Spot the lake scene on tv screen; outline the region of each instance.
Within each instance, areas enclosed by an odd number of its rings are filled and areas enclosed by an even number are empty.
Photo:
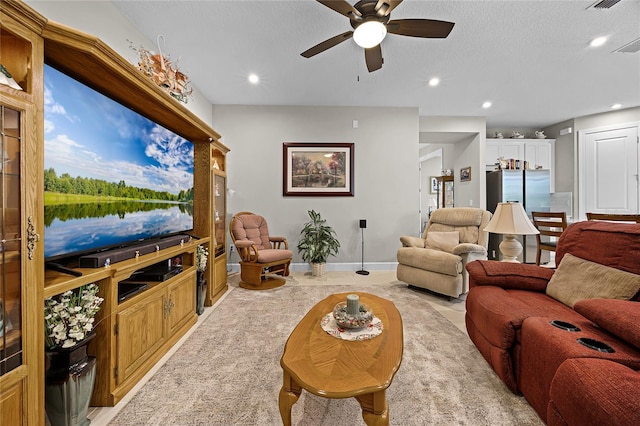
[[[193,226],[193,144],[189,141],[45,64],[45,139],[44,150],[45,258],[60,257],[68,254],[93,251],[137,241],[191,230]]]

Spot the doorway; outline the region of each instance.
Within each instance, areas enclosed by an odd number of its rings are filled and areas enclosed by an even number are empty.
[[[436,199],[436,195],[433,190],[432,179],[440,175],[443,167],[442,156],[443,158],[443,149],[439,148],[419,158],[419,166],[420,184],[419,188],[420,196],[420,234],[421,236],[428,221],[431,213],[437,207]]]

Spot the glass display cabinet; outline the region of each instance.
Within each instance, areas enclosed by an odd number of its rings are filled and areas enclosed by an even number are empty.
[[[21,237],[20,158],[21,146],[20,112],[16,110],[0,105],[0,131],[1,135],[0,146],[0,178],[1,182],[0,193],[2,212],[0,228],[1,235],[0,260],[0,376],[22,365],[22,316],[21,263],[22,259],[21,244]]]
[[[225,177],[214,172],[214,210],[215,244],[215,257],[225,254],[226,230],[225,224],[226,220],[226,177]]]

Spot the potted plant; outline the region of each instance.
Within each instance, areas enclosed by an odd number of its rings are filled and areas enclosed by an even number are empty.
[[[196,314],[201,315],[204,311],[204,304],[206,296],[207,286],[207,281],[203,272],[206,270],[209,253],[206,247],[199,245],[196,248],[196,266],[197,276],[196,299]]]
[[[45,385],[45,409],[51,426],[66,425],[82,425],[90,423],[87,419],[89,405],[95,381],[96,367],[96,358],[87,354],[87,346],[96,335],[93,329],[96,325],[94,321],[104,299],[98,296],[99,288],[94,282],[74,290],[69,290],[59,295],[45,299],[44,303],[45,315],[45,356],[46,360]]]
[[[305,224],[301,232],[302,237],[297,246],[298,251],[301,255],[303,260],[312,264],[312,276],[320,276],[324,274],[326,269],[326,261],[329,256],[337,254],[340,246],[336,233],[332,228],[326,224],[326,220],[321,217],[321,214],[309,209],[308,214],[311,220]]]

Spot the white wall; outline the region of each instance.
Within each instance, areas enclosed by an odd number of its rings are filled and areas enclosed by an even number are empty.
[[[394,268],[400,235],[416,234],[419,229],[418,112],[416,108],[296,107],[264,106],[228,106],[214,105],[213,110],[213,125],[223,136],[223,141],[231,150],[228,159],[228,186],[236,192],[228,200],[228,217],[239,211],[250,211],[263,215],[268,221],[270,234],[286,236],[294,253],[294,262],[301,262],[296,247],[301,228],[308,219],[307,211],[311,209],[318,211],[336,231],[342,246],[337,257],[328,259],[330,269],[360,270],[361,254],[361,234],[358,219],[368,219],[365,234],[365,268],[376,269],[368,262],[393,263],[385,269]],[[282,185],[283,142],[333,142],[354,143],[355,160],[354,197],[283,197]],[[358,128],[353,128],[352,120],[358,120]],[[238,259],[235,253],[230,260],[234,264]]]
[[[135,48],[143,47],[150,51],[157,51],[156,40],[150,41],[143,35],[137,29],[111,2],[105,1],[38,1],[28,0],[24,2],[50,20],[57,22],[99,38],[102,41],[135,66],[139,61],[138,53],[131,48],[130,40]],[[211,125],[211,103],[200,94],[196,86],[192,86],[194,95],[189,99],[187,104],[181,103],[206,123]],[[180,57],[180,52],[163,52],[174,58]]]

